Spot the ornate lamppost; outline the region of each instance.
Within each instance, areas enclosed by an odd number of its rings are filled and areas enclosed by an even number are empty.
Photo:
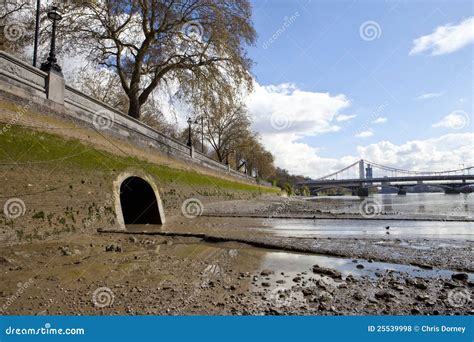
[[[204,117],[205,116],[201,115],[201,145],[201,152],[204,153]]]
[[[55,46],[56,34],[57,22],[63,18],[58,11],[58,7],[53,5],[47,15],[52,22],[52,28],[51,45],[49,55],[46,62],[42,63],[41,70],[47,72],[54,71],[62,76],[62,71],[61,67],[57,63],[57,59],[55,53]]]
[[[225,163],[228,167],[229,165],[229,154],[230,150],[226,147],[224,148],[225,158]]]
[[[192,145],[191,131],[192,119],[189,117],[187,121],[188,125],[188,139],[187,146],[191,147]]]
[[[39,41],[39,37],[40,17],[40,0],[37,0],[36,7],[36,12],[35,31],[34,45],[33,56],[33,66],[36,67],[37,63],[37,56]]]
[[[187,121],[188,125],[188,139],[187,146],[191,147],[192,145],[192,124],[198,124],[198,120],[197,119],[194,121],[189,117]]]

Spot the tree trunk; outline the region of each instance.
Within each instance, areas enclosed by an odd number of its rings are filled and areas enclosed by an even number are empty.
[[[130,96],[129,94],[129,106],[128,115],[136,119],[139,119],[140,115],[140,106],[141,108],[139,101],[138,96]]]

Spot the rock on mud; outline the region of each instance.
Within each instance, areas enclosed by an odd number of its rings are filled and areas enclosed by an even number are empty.
[[[105,247],[105,251],[108,252],[122,252],[122,247],[120,245],[110,244]]]
[[[271,275],[275,273],[274,272],[273,270],[265,269],[266,270],[262,270],[260,274],[262,276],[266,277]]]
[[[463,281],[467,281],[468,279],[468,274],[466,273],[455,273],[457,274],[452,274],[451,277],[453,280]]]
[[[315,273],[320,274],[328,276],[332,278],[335,278],[342,279],[342,274],[339,272],[335,270],[327,268],[321,267],[318,265],[314,265],[312,269],[314,274]]]

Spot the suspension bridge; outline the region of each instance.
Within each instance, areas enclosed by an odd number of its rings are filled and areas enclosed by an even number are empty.
[[[426,192],[443,191],[448,194],[471,193],[474,188],[474,166],[444,171],[413,171],[387,166],[361,159],[337,171],[315,180],[306,181],[298,183],[299,188],[305,186],[309,188],[311,193],[315,195],[321,192],[334,191],[338,193],[345,193],[349,192],[353,195],[362,196],[368,196],[370,192],[392,193],[396,192],[400,195],[405,195],[407,191],[420,192]]]

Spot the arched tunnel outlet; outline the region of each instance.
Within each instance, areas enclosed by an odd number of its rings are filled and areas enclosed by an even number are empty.
[[[120,188],[120,200],[125,224],[162,224],[161,216],[160,215],[155,194],[151,186],[144,180],[138,177],[130,177],[124,180]]]
[[[122,229],[126,229],[126,225],[157,224],[165,224],[165,216],[161,200],[156,186],[151,176],[138,174],[127,172],[120,175],[114,183],[115,203],[115,207],[117,216],[117,220]]]

